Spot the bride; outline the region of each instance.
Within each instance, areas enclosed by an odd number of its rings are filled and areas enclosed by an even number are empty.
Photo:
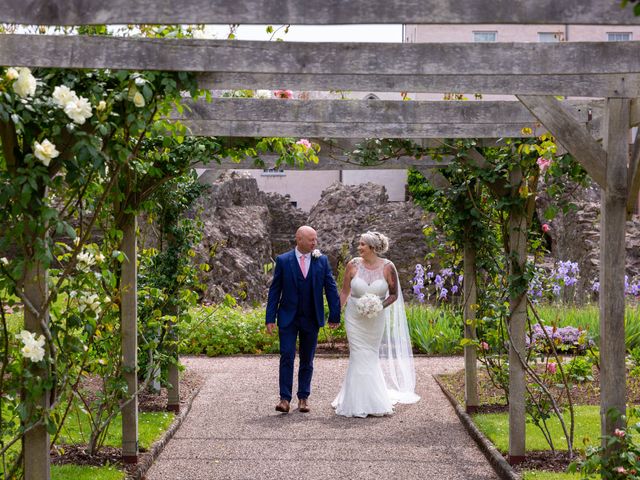
[[[340,296],[341,306],[345,306],[345,324],[350,351],[348,370],[340,391],[332,404],[337,414],[348,417],[384,416],[393,413],[393,405],[397,403],[415,403],[421,398],[415,394],[415,371],[403,300],[396,269],[392,262],[379,256],[388,250],[389,241],[387,237],[377,232],[367,232],[360,237],[358,248],[359,257],[353,259],[348,263]],[[379,301],[366,294],[372,294],[382,301],[382,310],[376,313],[373,305]]]

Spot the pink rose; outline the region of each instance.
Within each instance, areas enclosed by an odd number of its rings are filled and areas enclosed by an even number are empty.
[[[281,90],[276,90],[273,92],[275,97],[278,98],[290,99],[293,98],[293,92],[290,90],[279,89]]]
[[[311,142],[307,139],[305,139],[303,138],[296,142],[296,144],[301,145],[307,150],[311,148],[312,148],[312,146]]]
[[[617,473],[623,474],[627,473],[626,469],[622,466],[619,466],[614,469]]]
[[[541,171],[543,172],[550,166],[551,162],[551,160],[540,157],[539,159],[538,157],[537,163]]]
[[[552,375],[556,374],[557,370],[557,364],[555,363],[549,363],[546,368],[548,373],[552,374]]]
[[[623,430],[619,429],[615,429],[614,434],[614,436],[621,438],[624,438],[626,434],[627,433]]]
[[[542,230],[545,234],[546,233],[550,231],[550,226],[546,223],[542,225]]]
[[[483,341],[483,342],[480,343],[481,348],[486,351],[490,350],[489,349],[489,347],[488,343]]]

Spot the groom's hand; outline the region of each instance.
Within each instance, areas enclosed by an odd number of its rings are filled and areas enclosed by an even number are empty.
[[[272,335],[276,327],[276,324],[274,323],[267,323],[266,326],[267,333],[270,335]]]
[[[329,322],[328,325],[331,329],[337,329],[340,325],[340,323],[335,323]]]

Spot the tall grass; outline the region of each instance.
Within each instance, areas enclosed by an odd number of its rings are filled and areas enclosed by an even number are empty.
[[[593,304],[579,307],[560,305],[550,305],[536,306],[536,309],[541,319],[548,325],[555,325],[559,327],[572,326],[586,330],[595,343],[599,346],[599,307]],[[626,346],[628,350],[635,348],[640,346],[640,307],[637,305],[627,305],[625,312],[625,328]]]
[[[451,310],[446,308],[435,308],[431,306],[416,304],[406,304],[406,312],[408,325],[413,347],[422,353],[429,354],[449,355],[459,353],[461,349],[460,342],[463,336],[462,319]]]

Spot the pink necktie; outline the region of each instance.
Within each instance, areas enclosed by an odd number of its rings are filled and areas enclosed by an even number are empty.
[[[306,278],[307,272],[306,274],[305,261],[305,257],[306,256],[302,255],[300,257],[300,267],[304,278]]]

